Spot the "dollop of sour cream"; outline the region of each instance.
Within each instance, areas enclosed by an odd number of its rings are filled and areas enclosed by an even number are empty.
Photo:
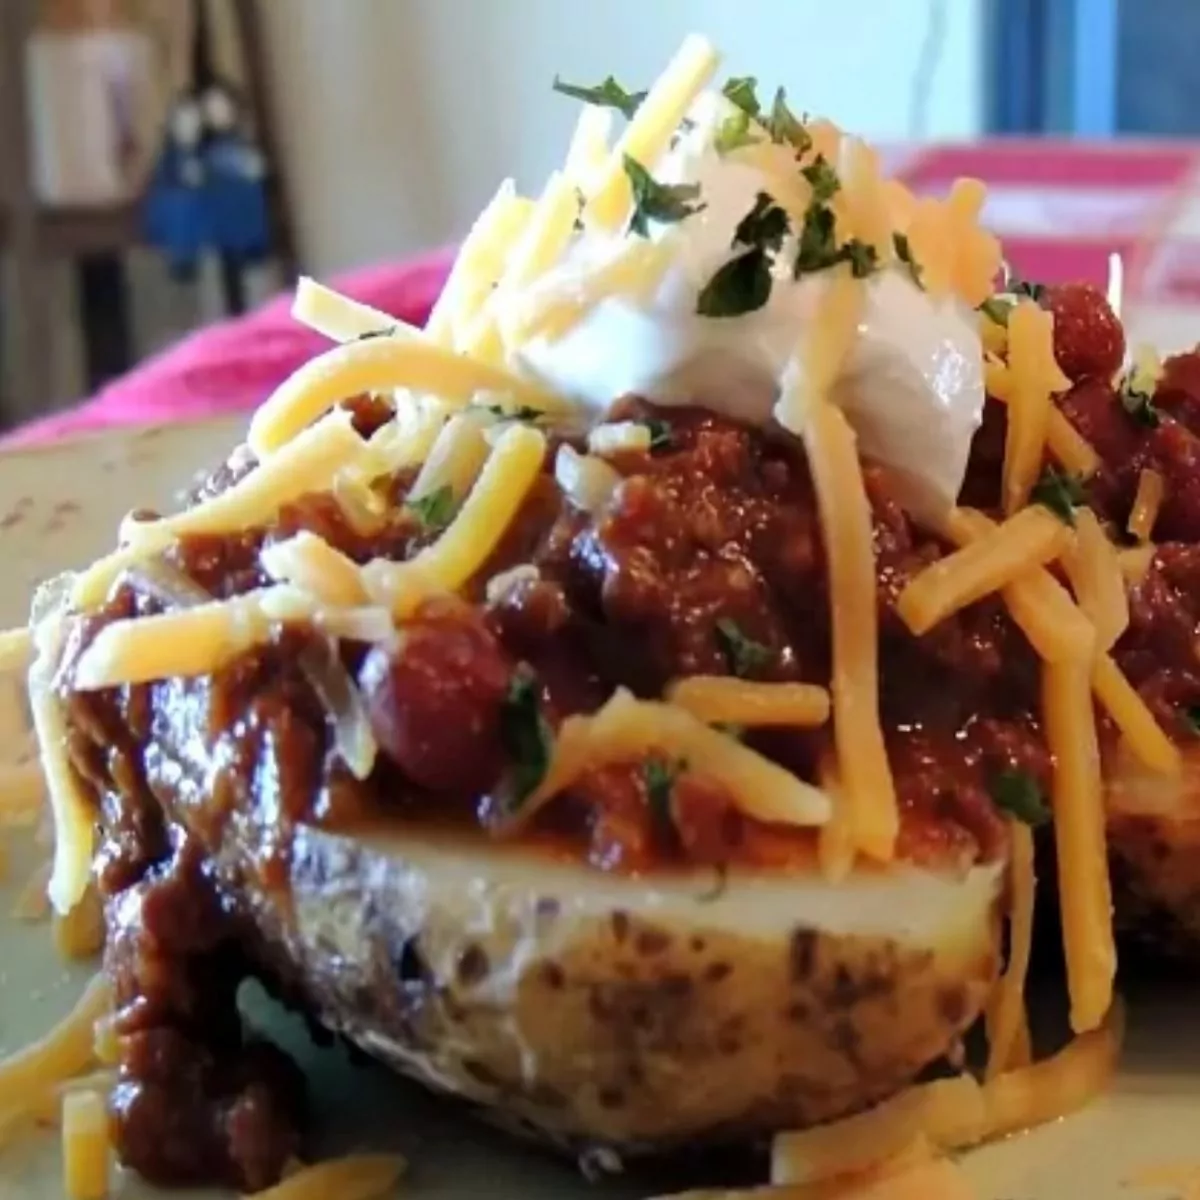
[[[663,184],[696,183],[702,209],[677,223],[650,225],[651,239],[672,238],[672,261],[655,292],[644,300],[621,294],[600,301],[562,337],[533,337],[516,351],[521,370],[596,412],[623,394],[637,393],[661,405],[697,405],[760,427],[770,424],[784,372],[822,300],[828,277],[822,272],[793,277],[797,229],[790,234],[774,258],[770,298],[758,310],[727,318],[698,315],[698,295],[721,266],[746,249],[735,245],[735,230],[768,185],[760,168],[717,153],[711,131],[727,110],[721,98],[711,94],[693,107],[692,124],[655,168],[654,177]],[[866,298],[854,345],[834,386],[834,396],[855,428],[864,456],[893,469],[903,502],[919,515],[935,518],[954,504],[966,470],[971,441],[983,415],[984,393],[981,347],[975,314],[954,296],[936,301],[913,282],[906,266],[880,269],[865,281]],[[632,234],[614,236],[584,228],[560,263],[536,282],[535,291],[566,295],[589,273],[618,253]]]

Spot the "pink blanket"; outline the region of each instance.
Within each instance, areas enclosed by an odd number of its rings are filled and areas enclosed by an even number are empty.
[[[139,425],[191,420],[255,408],[287,375],[330,343],[290,319],[290,295],[284,295],[248,316],[219,323],[198,331],[111,384],[82,406],[49,416],[17,430],[0,440],[4,449],[43,443],[62,437],[122,425]],[[422,259],[366,269],[333,281],[343,293],[413,324],[423,324],[445,280],[452,252],[441,250]]]

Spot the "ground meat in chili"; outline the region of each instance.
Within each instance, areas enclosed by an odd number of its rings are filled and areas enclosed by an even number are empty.
[[[300,821],[339,827],[370,819],[488,825],[514,798],[505,729],[515,679],[532,679],[537,714],[550,730],[571,714],[595,709],[619,686],[653,698],[677,675],[742,672],[763,680],[828,682],[830,632],[824,550],[807,466],[796,444],[697,410],[660,410],[626,399],[613,418],[660,422],[654,450],[611,455],[622,482],[598,516],[571,507],[547,471],[465,598],[431,602],[392,648],[342,647],[344,669],[362,685],[381,755],[369,780],[354,780],[338,756],[329,716],[302,665],[317,635],[291,627],[211,677],[83,694],[70,692],[71,662],[105,621],[153,610],[163,602],[130,575],[103,611],[78,624],[63,659],[72,762],[97,798],[105,835],[98,866],[112,928],[109,957],[121,1004],[123,1070],[113,1111],[124,1157],[152,1178],[172,1182],[214,1179],[248,1189],[269,1182],[299,1145],[295,1074],[269,1048],[246,1052],[232,999],[239,979],[262,965],[237,923],[241,895],[285,888],[290,831]],[[900,856],[921,863],[961,866],[998,854],[1005,830],[988,788],[998,771],[1019,768],[1046,786],[1051,766],[1037,718],[1037,660],[994,596],[945,620],[923,639],[912,638],[894,610],[904,583],[948,548],[913,523],[894,501],[885,472],[866,467],[878,564],[881,711],[901,808]],[[583,857],[600,870],[632,871],[736,863],[783,869],[811,860],[811,835],[747,820],[721,789],[669,763],[668,789],[632,761],[598,769],[541,812],[527,835],[531,845]],[[1134,421],[1107,380],[1086,374],[1061,404],[1103,459],[1089,497],[1104,518],[1122,524],[1141,469],[1152,465],[1168,479],[1161,529],[1181,543],[1200,542],[1199,358],[1174,359],[1155,398],[1163,417],[1154,427]],[[190,537],[167,551],[167,561],[215,596],[226,597],[265,583],[257,557],[264,542],[310,528],[356,560],[409,557],[433,536],[402,503],[412,473],[380,483],[390,507],[379,527],[364,532],[331,497],[310,497],[285,508],[271,528],[227,537]],[[1200,674],[1189,667],[1200,611],[1200,562],[1192,545],[1162,546],[1132,597],[1132,626],[1116,650],[1122,666],[1176,731],[1182,707],[1200,701]],[[994,500],[1004,435],[1003,407],[990,401],[963,497],[984,508]],[[828,731],[746,733],[755,749],[814,779]],[[233,844],[249,877],[232,889],[204,866]],[[201,497],[228,485],[253,465],[243,453],[197,492]],[[354,420],[365,435],[383,419],[378,405],[357,405]],[[730,628],[756,653],[741,660],[731,653]]]

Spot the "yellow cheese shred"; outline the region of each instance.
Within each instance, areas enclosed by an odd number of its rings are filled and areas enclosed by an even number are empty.
[[[489,448],[478,419],[472,414],[460,413],[454,415],[442,428],[432,445],[408,494],[408,501],[418,500],[448,486],[456,497],[466,494],[477,478],[489,454]]]
[[[1002,590],[1002,595],[1012,617],[1042,659],[1051,662],[1082,662],[1091,660],[1095,652],[1096,640],[1094,627],[1061,584],[1045,569],[1035,569],[1014,580]],[[957,545],[964,546],[995,531],[997,524],[981,513],[968,509],[957,509],[950,515],[946,533]]]
[[[1112,923],[1112,897],[1108,871],[1101,768],[1088,665],[1046,664],[1043,671],[1043,716],[1048,746],[1054,757],[1053,811],[1058,864],[1061,917],[1071,1004],[1071,1029],[1081,1033],[1099,1027],[1112,1004],[1116,959]]]
[[[965,1075],[919,1084],[873,1108],[829,1124],[777,1135],[772,1145],[771,1180],[777,1186],[810,1184],[859,1171],[903,1153],[919,1138],[940,1152],[951,1153],[1053,1121],[1079,1110],[1107,1088],[1115,1071],[1124,1036],[1124,1008],[1118,998],[1097,1028],[1074,1038],[1058,1053],[1037,1063],[1005,1072],[982,1084]]]
[[[305,364],[280,385],[254,414],[246,441],[258,458],[267,459],[340,402],[359,395],[403,389],[430,393],[465,404],[478,392],[509,392],[523,403],[544,409],[556,406],[551,395],[501,369],[468,358],[422,339],[375,338],[335,347]]]
[[[303,275],[298,280],[291,311],[293,319],[334,341],[344,343],[363,337],[386,334],[397,337],[421,337],[421,331],[379,310],[351,299]]]
[[[426,323],[425,332],[429,339],[443,346],[453,346],[457,329],[462,329],[476,314],[502,274],[513,245],[533,213],[535,204],[517,193],[512,178],[503,181],[495,194],[478,217],[461,245],[450,273]]]
[[[1128,532],[1140,542],[1150,541],[1165,494],[1165,481],[1161,472],[1148,468],[1140,472],[1135,498],[1127,525]]]
[[[260,565],[274,581],[294,584],[326,604],[347,607],[363,605],[368,601],[358,565],[347,556],[333,547],[323,538],[307,530],[301,530],[288,539],[265,546],[260,553]]]
[[[583,218],[586,223],[615,233],[627,218],[632,204],[632,192],[625,168],[626,155],[652,170],[696,98],[713,77],[719,64],[719,54],[705,38],[694,34],[687,37],[663,73],[653,85],[613,148],[596,188],[584,209]]]
[[[413,560],[401,563],[378,559],[364,568],[364,580],[373,599],[390,607],[398,619],[408,617],[432,587],[457,592],[483,566],[517,514],[528,493],[542,471],[546,447],[546,437],[530,425],[513,423],[500,435],[475,484],[452,523],[435,542],[421,551]]]
[[[1071,542],[1071,531],[1065,523],[1042,506],[1031,506],[1022,510],[982,536],[925,568],[906,585],[897,601],[897,612],[915,634],[921,635],[953,613],[985,597],[1060,556]]]
[[[1003,502],[1007,513],[1014,514],[1026,504],[1041,470],[1053,406],[1052,395],[1069,387],[1069,382],[1058,366],[1053,354],[1053,317],[1032,300],[1026,299],[1018,302],[1010,312],[1008,330],[1010,388],[1003,474]]]
[[[1109,654],[1100,654],[1093,665],[1092,683],[1096,696],[1124,737],[1129,750],[1149,769],[1166,774],[1178,774],[1182,769],[1182,753],[1161,727],[1150,710]]]
[[[1029,826],[1013,819],[1010,823],[1010,851],[1008,872],[1011,901],[1009,927],[1009,955],[1005,972],[989,1004],[986,1016],[989,1050],[986,1070],[988,1079],[993,1079],[1012,1067],[1025,1064],[1018,1061],[1027,1043],[1028,1031],[1025,1001],[1025,987],[1031,955],[1036,888],[1033,834]]]
[[[254,1194],[253,1200],[370,1200],[376,1200],[390,1193],[407,1169],[406,1159],[396,1155],[352,1155],[301,1169],[275,1186]]]
[[[108,1113],[104,1095],[95,1091],[83,1090],[70,1092],[62,1098],[62,1136],[63,1186],[66,1200],[103,1200],[109,1193],[110,1152]]]
[[[732,724],[750,726],[780,726],[815,727],[826,723],[830,713],[830,696],[825,688],[809,684],[758,682],[723,676],[693,676],[676,681],[667,690],[666,699],[708,724]]]
[[[1128,626],[1130,616],[1125,579],[1117,549],[1108,537],[1094,512],[1087,508],[1079,508],[1075,514],[1076,538],[1063,557],[1062,563],[1080,608],[1087,615],[1095,630],[1098,648],[1110,650]]]
[[[687,761],[687,770],[705,780],[724,786],[741,813],[760,821],[801,826],[821,825],[830,818],[831,804],[824,792],[801,780],[728,735],[714,729],[676,705],[657,701],[640,701],[622,688],[596,713],[568,718],[560,729],[546,776],[515,813],[509,831],[525,824],[542,805],[591,770],[603,764],[641,760],[656,752]]]
[[[25,1102],[33,1103],[48,1090],[83,1071],[93,1059],[93,1024],[111,1007],[111,988],[106,978],[98,973],[89,983],[70,1013],[43,1037],[0,1062],[0,1114],[10,1105],[20,1110]]]

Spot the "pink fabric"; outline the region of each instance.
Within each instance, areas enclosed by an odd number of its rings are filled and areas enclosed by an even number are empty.
[[[246,317],[227,320],[198,331],[104,388],[98,395],[78,408],[55,414],[18,429],[0,441],[4,448],[32,445],[115,426],[191,420],[255,408],[278,383],[329,343],[290,319],[290,295],[283,295]],[[410,323],[423,324],[443,285],[453,254],[445,249],[411,262],[367,268],[333,281],[339,291]]]

